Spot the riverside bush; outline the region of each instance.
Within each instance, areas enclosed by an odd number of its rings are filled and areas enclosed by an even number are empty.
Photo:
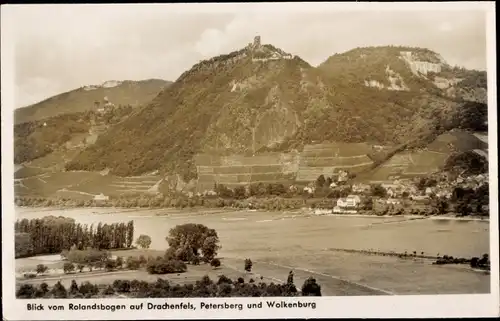
[[[158,258],[151,261],[147,264],[147,269],[148,273],[153,274],[158,274],[179,273],[186,272],[187,268],[186,264],[182,261],[173,259],[169,260],[162,258]]]

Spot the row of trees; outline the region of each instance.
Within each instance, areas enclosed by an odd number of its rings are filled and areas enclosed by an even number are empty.
[[[143,208],[189,208],[193,207],[216,208],[232,207],[233,208],[252,208],[268,210],[293,209],[299,209],[305,206],[306,202],[309,204],[314,203],[320,204],[323,200],[303,198],[303,199],[275,197],[263,198],[252,198],[239,200],[228,198],[210,198],[196,197],[190,198],[186,196],[176,196],[175,198],[171,197],[160,198],[152,197],[150,198],[142,197],[112,200],[108,202],[98,202],[78,203],[72,200],[53,200],[50,204],[67,207],[79,207],[80,205],[86,207],[98,207]],[[39,198],[19,198],[16,203],[20,206],[35,206],[46,207],[46,200]]]
[[[271,183],[267,184],[261,183],[254,183],[256,184],[251,184],[247,187],[243,186],[238,186],[232,189],[227,187],[223,184],[214,184],[214,190],[219,197],[226,198],[245,199],[252,196],[269,196],[273,195],[280,196],[286,195],[289,192],[283,183]]]
[[[471,259],[461,258],[455,258],[452,256],[445,255],[437,259],[433,264],[441,265],[448,264],[469,264],[471,268],[481,269],[486,270],[490,270],[491,263],[488,254],[484,254],[480,257],[472,257]]]
[[[304,206],[305,202],[322,203],[318,198],[328,198],[329,200],[340,197],[345,197],[350,193],[350,189],[347,188],[342,190],[332,190],[330,189],[318,190],[312,195],[304,192],[294,194],[290,193],[278,196],[241,198],[237,199],[232,197],[211,197],[199,196],[189,197],[185,195],[167,196],[133,196],[126,198],[112,199],[106,202],[86,201],[79,201],[68,199],[50,199],[23,197],[17,197],[16,202],[17,206],[40,207],[48,207],[52,206],[69,207],[108,207],[131,208],[187,208],[194,207],[217,208],[227,207],[242,208],[247,208],[250,202],[256,208],[269,210],[278,209],[298,209]],[[299,198],[295,196],[304,196]]]
[[[217,281],[213,281],[207,276],[203,277],[194,284],[172,284],[168,281],[160,278],[155,282],[150,282],[135,280],[116,280],[110,285],[98,286],[89,282],[85,282],[79,285],[73,280],[68,290],[60,281],[50,288],[47,283],[43,283],[38,286],[27,284],[22,284],[16,292],[16,297],[21,299],[42,298],[98,298],[114,296],[118,293],[124,295],[137,298],[197,297],[267,297],[290,296],[321,296],[321,287],[312,276],[304,282],[299,293],[293,281],[292,273],[285,284],[267,283],[262,282],[257,283],[252,279],[247,283],[241,277],[236,280],[232,280],[224,275],[220,276]]]
[[[88,248],[103,249],[110,249],[129,248],[132,246],[134,230],[134,222],[130,220],[127,224],[123,223],[103,224],[98,222],[97,226],[77,223],[72,218],[62,217],[48,216],[40,219],[27,219],[17,220],[15,224],[16,240],[16,257],[28,256],[32,255],[60,253],[64,250],[68,250],[73,246],[80,250]]]
[[[298,196],[328,198],[337,198],[347,196],[352,190],[349,185],[345,185],[340,189],[334,189],[330,188],[330,184],[334,181],[329,176],[325,179],[324,175],[320,175],[315,183],[315,192],[312,194],[303,189],[304,186],[286,186],[281,183],[272,183],[268,184],[260,183],[251,184],[247,186],[238,186],[232,189],[222,184],[215,184],[214,190],[219,197],[227,199],[238,199],[236,200],[246,199],[250,197],[266,197],[278,196],[286,198],[290,198]]]

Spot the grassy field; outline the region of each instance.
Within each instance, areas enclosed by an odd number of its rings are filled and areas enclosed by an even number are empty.
[[[283,268],[300,266],[301,271],[314,274],[320,284],[330,284],[329,278],[337,280],[336,276],[342,276],[342,280],[352,285],[357,285],[364,289],[378,290],[386,293],[399,294],[437,294],[486,293],[490,291],[489,277],[482,272],[475,272],[468,270],[454,271],[452,266],[448,267],[431,265],[428,261],[418,260],[408,260],[390,257],[368,256],[357,254],[345,254],[339,255],[333,251],[323,250],[321,254],[317,253],[284,257],[278,256],[265,260],[269,265],[277,264]],[[334,264],[330,263],[333,257],[338,261]],[[353,289],[347,288],[349,293]]]
[[[431,151],[435,151],[440,152],[449,153],[455,149],[462,152],[474,149],[480,149],[487,148],[487,144],[477,137],[472,133],[464,131],[458,130],[453,131],[445,133],[437,137],[433,142],[428,145],[428,149]]]
[[[196,265],[188,265],[188,271],[184,273],[177,273],[162,275],[153,275],[148,273],[143,269],[132,271],[127,270],[108,272],[103,271],[83,272],[84,273],[77,272],[54,276],[43,276],[32,279],[17,278],[17,285],[26,284],[39,284],[44,282],[51,286],[60,281],[65,287],[69,287],[73,279],[79,284],[87,281],[96,284],[110,284],[119,279],[135,280],[154,282],[159,278],[165,279],[177,284],[193,284],[207,274],[211,279],[216,281],[222,274],[234,281],[241,277],[248,283],[252,278],[255,282],[276,283],[286,283],[286,279],[290,270],[294,270],[294,281],[297,287],[301,286],[308,277],[314,276],[322,287],[322,294],[330,296],[341,295],[374,295],[393,294],[383,290],[356,284],[352,282],[320,273],[313,272],[302,269],[296,269],[271,263],[255,262],[251,272],[244,271],[244,260],[240,259],[223,259],[221,267],[215,269],[206,264]]]
[[[180,284],[194,283],[205,275],[207,275],[216,281],[220,275],[225,275],[232,279],[236,279],[242,276],[248,282],[252,277],[256,279],[259,277],[254,274],[242,272],[224,265],[216,269],[212,268],[207,264],[202,264],[197,266],[193,265],[188,265],[188,271],[184,273],[177,273],[162,275],[152,275],[143,269],[132,271],[127,270],[110,272],[98,271],[81,273],[77,272],[54,277],[41,277],[36,279],[24,280],[19,279],[17,283],[21,284],[25,283],[38,284],[42,282],[52,285],[61,280],[65,286],[69,286],[74,278],[78,283],[87,281],[99,284],[109,284],[118,279],[126,279],[131,280],[135,279],[149,282],[153,282],[160,278],[167,279],[170,281]]]
[[[52,269],[60,269],[63,267],[64,261],[61,260],[60,255],[57,254],[53,255],[47,255],[16,259],[16,272],[27,272],[36,270],[36,266],[39,264],[43,264]],[[110,252],[112,256],[121,256],[126,258],[130,256],[138,258],[142,255],[146,257],[146,258],[152,256],[152,257],[161,256],[164,254],[164,251],[145,249],[131,249],[129,250],[111,250]]]
[[[136,279],[154,283],[158,277],[180,284],[194,283],[206,274],[215,281],[222,274],[234,280],[241,277],[247,282],[253,279],[258,282],[266,282],[285,283],[289,271],[293,271],[295,283],[299,287],[308,277],[313,276],[322,287],[322,295],[337,296],[417,294],[433,294],[446,288],[448,294],[455,294],[464,293],[463,288],[473,283],[477,284],[467,293],[484,293],[489,291],[489,283],[482,272],[476,272],[465,269],[461,271],[468,278],[461,280],[457,280],[452,272],[457,267],[429,266],[429,261],[418,259],[401,259],[389,257],[371,256],[366,256],[353,253],[335,257],[345,265],[330,265],[323,259],[336,252],[325,249],[321,255],[305,255],[284,257],[279,255],[275,257],[253,262],[252,273],[243,271],[244,262],[243,258],[222,258],[222,267],[215,269],[206,264],[196,266],[188,265],[188,271],[184,273],[163,275],[150,275],[144,269],[133,271],[119,271],[109,272],[99,271],[67,274],[54,276],[44,276],[33,279],[17,278],[18,285],[26,283],[33,284],[39,284],[43,282],[52,285],[60,281],[66,286],[70,285],[73,279],[80,283],[87,281],[99,284],[109,284],[118,279]],[[127,252],[127,255],[160,254],[154,251],[133,250],[113,252]],[[425,276],[430,272],[436,275],[431,278]]]

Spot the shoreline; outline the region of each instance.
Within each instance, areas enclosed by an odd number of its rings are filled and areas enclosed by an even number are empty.
[[[341,214],[335,213],[333,214],[317,215],[313,214],[310,216],[320,216],[343,217],[351,217],[368,218],[372,218],[376,217],[381,218],[398,218],[407,219],[404,221],[418,220],[422,219],[439,220],[462,221],[480,221],[489,222],[489,217],[484,218],[475,216],[467,217],[459,217],[442,215],[442,216],[437,215],[433,216],[417,215],[386,215],[364,214]]]
[[[105,213],[97,213],[102,215],[141,211],[142,212],[168,210],[173,210],[177,212],[192,211],[196,214],[215,214],[227,212],[269,212],[292,213],[296,213],[300,216],[307,217],[325,216],[330,217],[355,218],[400,218],[408,221],[426,219],[442,221],[468,221],[489,222],[491,218],[478,216],[460,217],[449,215],[407,215],[403,214],[399,215],[382,215],[362,213],[337,213],[315,214],[313,209],[301,209],[281,210],[271,211],[267,210],[232,208],[228,207],[224,208],[209,208],[199,207],[178,209],[174,207],[164,208],[145,208],[139,207],[135,208],[123,207],[41,207],[15,206],[16,209],[22,209],[34,212],[64,211],[88,209],[89,210],[103,211]],[[169,216],[169,213],[162,214],[158,213],[154,216]]]
[[[60,258],[57,262],[49,263],[49,269],[45,274],[37,276],[33,278],[27,278],[23,276],[27,273],[36,273],[35,268],[18,269],[17,265],[15,275],[16,281],[35,281],[43,281],[43,279],[57,279],[63,277],[86,277],[100,275],[105,275],[124,274],[133,272],[138,270],[130,270],[126,269],[122,270],[107,271],[104,269],[94,269],[92,272],[87,269],[83,272],[64,273],[62,268],[50,265],[54,265],[66,261]],[[415,255],[408,253],[405,257],[404,253],[400,253],[392,251],[387,252],[385,251],[367,250],[340,248],[325,248],[324,251],[331,252],[341,252],[349,254],[354,254],[362,256],[373,256],[388,257],[397,260],[406,260],[410,262],[435,266],[434,261],[439,257],[430,255],[423,255],[419,254]],[[472,273],[486,274],[490,275],[491,271],[483,269],[475,268],[470,267],[469,263],[448,263],[450,264],[437,265],[443,268],[450,268],[456,271],[462,271]],[[239,257],[221,257],[222,261],[226,259],[230,261],[236,259],[244,260]],[[272,262],[256,260],[255,263],[275,264]],[[26,258],[36,260],[36,256]],[[320,272],[313,272],[316,274],[323,274]],[[57,253],[50,256],[59,256]],[[296,266],[292,269],[298,269]]]

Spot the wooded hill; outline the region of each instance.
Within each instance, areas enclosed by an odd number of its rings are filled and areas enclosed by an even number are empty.
[[[487,131],[486,73],[449,66],[439,54],[427,49],[396,46],[359,48],[331,56],[317,68],[271,44],[250,46],[197,63],[169,86],[166,81],[152,80],[141,82],[117,82],[111,86],[89,86],[50,98],[36,105],[16,111],[16,121],[21,122],[15,127],[16,163],[23,163],[57,154],[64,170],[100,171],[109,169],[111,175],[130,176],[159,171],[160,175],[179,174],[187,181],[198,176],[194,157],[201,153],[220,155],[257,155],[267,152],[301,151],[306,145],[331,142],[365,144],[369,146],[387,146],[382,152],[368,154],[376,167],[404,150],[425,148],[440,135],[455,129],[472,133]],[[115,106],[104,113],[112,121],[104,121],[96,109],[96,101],[104,98]],[[81,144],[79,148],[66,148],[67,142],[80,137],[91,136],[92,143]]]
[[[32,105],[16,109],[14,117],[15,124],[25,123],[31,121],[37,121],[64,114],[68,114],[89,111],[95,109],[95,102],[101,102],[105,97],[116,106],[121,105],[140,106],[150,101],[164,88],[171,83],[167,81],[158,79],[151,79],[142,81],[130,81],[106,82],[102,85],[86,86],[57,95]]]
[[[256,49],[246,48],[196,64],[146,106],[118,125],[113,127],[67,165],[68,170],[101,170],[108,167],[117,175],[133,175],[155,170],[180,173],[186,179],[197,177],[192,156],[200,152],[212,151],[221,154],[239,153],[252,155],[264,151],[284,151],[301,148],[306,144],[327,141],[388,145],[428,143],[440,134],[457,127],[469,129],[484,128],[486,105],[480,91],[486,89],[473,86],[485,86],[485,73],[454,68],[448,65],[434,52],[424,49],[404,47],[391,47],[359,48],[329,58],[316,69],[299,57],[282,58],[284,51],[263,45],[256,60],[254,54]],[[440,72],[415,72],[411,66],[426,64],[440,65]],[[433,79],[437,77],[448,82],[448,87],[438,86]],[[402,52],[411,52],[411,62],[404,59]],[[459,96],[462,91],[467,91],[468,97]],[[475,100],[474,105],[465,100]]]

